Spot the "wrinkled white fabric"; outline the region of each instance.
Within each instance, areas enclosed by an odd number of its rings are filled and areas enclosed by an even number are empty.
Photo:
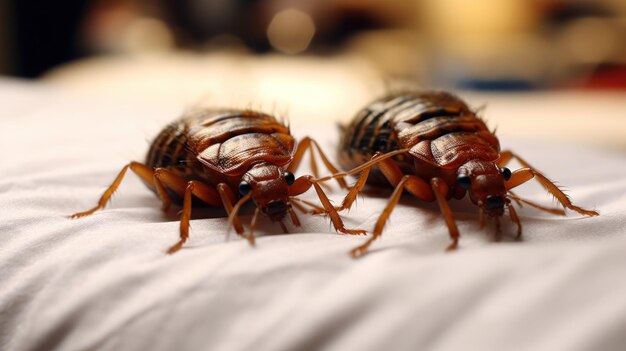
[[[567,189],[575,204],[600,211],[600,217],[586,218],[570,212],[567,217],[556,217],[525,206],[517,211],[525,229],[522,243],[510,239],[515,227],[505,218],[503,243],[490,242],[494,227],[478,228],[476,209],[467,200],[451,202],[462,235],[458,252],[444,253],[450,238],[436,205],[420,203],[407,195],[396,208],[380,240],[375,242],[369,255],[355,261],[346,254],[366,238],[336,234],[326,218],[300,215],[302,228],[289,227],[291,234],[280,234],[280,227],[262,218],[256,248],[233,235],[226,237],[226,220],[218,210],[195,211],[190,239],[182,251],[169,257],[164,251],[179,239],[176,209],[164,214],[156,197],[130,172],[108,208],[83,219],[71,220],[65,216],[92,207],[123,165],[132,160],[142,160],[149,141],[163,125],[180,114],[182,108],[65,95],[35,85],[3,81],[0,87],[0,350],[312,350],[624,350],[626,343],[626,159],[621,153],[527,139],[502,140],[503,148],[511,148]],[[371,230],[391,191],[369,191],[344,218],[347,227]],[[337,142],[334,124],[291,120],[295,136],[314,135],[330,151]],[[534,183],[520,187],[517,194],[550,205],[549,195]],[[343,192],[334,186],[330,198],[340,202]],[[317,202],[312,190],[303,198]],[[246,224],[250,219],[250,210],[241,217]]]

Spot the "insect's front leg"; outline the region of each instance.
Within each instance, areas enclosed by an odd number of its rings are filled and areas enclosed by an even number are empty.
[[[393,168],[389,168],[386,170],[388,174],[384,173],[386,177],[396,180],[394,190],[385,208],[382,212],[377,221],[371,237],[363,244],[350,251],[350,255],[354,257],[360,257],[366,254],[371,243],[381,236],[385,225],[395,207],[399,201],[405,189],[413,194],[419,194],[418,198],[425,199],[432,199],[434,195],[428,184],[422,179],[413,175],[402,175],[402,173],[391,173]],[[390,159],[385,161],[393,162]],[[399,180],[396,176],[400,176]]]
[[[534,178],[550,193],[566,208],[587,216],[596,216],[600,214],[595,211],[584,209],[573,204],[567,195],[561,190],[551,181],[538,171],[531,166],[524,160],[512,152],[510,151],[503,151],[499,160],[498,161],[498,166],[502,166],[509,162],[512,158],[516,158],[518,161],[524,168],[515,171],[509,180],[505,184],[507,190],[512,189]]]
[[[329,216],[334,227],[339,232],[345,234],[366,234],[366,231],[357,229],[347,229],[337,211],[328,198],[319,184],[310,176],[301,176],[292,185],[289,190],[289,196],[296,196],[305,192],[313,186],[322,204],[325,211]]]
[[[218,192],[212,187],[199,181],[189,181],[165,168],[158,168],[154,170],[154,179],[162,188],[159,193],[167,194],[166,188],[183,197],[183,206],[180,218],[180,238],[178,242],[167,250],[167,254],[172,254],[178,251],[188,239],[192,206],[192,196],[196,197],[208,204],[215,207],[220,207],[221,204]]]
[[[357,172],[361,173],[356,183],[344,199],[341,207],[337,208],[339,210],[350,208],[354,202],[358,194],[365,185],[370,172],[373,167],[378,167],[389,182],[395,188],[385,208],[377,220],[372,237],[368,239],[365,243],[354,249],[349,253],[354,257],[359,257],[365,254],[372,242],[380,236],[387,221],[398,202],[405,189],[418,199],[425,201],[433,201],[436,196],[443,199],[443,203],[439,202],[440,206],[448,224],[453,242],[448,249],[455,248],[458,241],[458,231],[445,200],[447,194],[447,190],[441,188],[437,180],[432,186],[422,179],[413,175],[405,175],[397,164],[391,157],[402,153],[406,153],[407,150],[397,150],[386,154],[376,153],[370,161],[344,174],[351,174]],[[441,196],[437,195],[443,192]]]
[[[219,197],[223,206],[226,210],[230,218],[235,206],[237,202],[237,197],[232,189],[225,183],[221,183],[217,185],[217,189],[219,193]],[[238,218],[235,215],[232,220],[233,226],[238,235],[245,237],[252,246],[255,242],[252,228],[250,233],[247,235],[244,234],[244,230]]]
[[[364,255],[372,242],[382,234],[383,228],[404,191],[404,189],[420,200],[429,202],[436,199],[446,222],[452,242],[446,250],[455,250],[458,244],[459,234],[454,218],[446,200],[449,190],[447,184],[442,180],[438,178],[431,179],[430,184],[425,181],[421,178],[413,175],[405,175],[395,161],[386,155],[376,154],[369,163],[371,163],[367,168],[363,170],[355,186],[344,200],[342,207],[349,208],[352,204],[357,194],[365,184],[365,181],[370,169],[375,166],[379,168],[385,177],[394,188],[394,191],[389,200],[387,205],[377,220],[372,237],[362,245],[352,250],[351,255],[355,257]]]

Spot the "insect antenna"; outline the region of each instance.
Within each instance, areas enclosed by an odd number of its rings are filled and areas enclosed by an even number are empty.
[[[258,217],[260,212],[260,208],[256,207],[255,211],[250,224],[250,228],[249,237],[253,237],[255,229],[257,222]],[[251,240],[250,238],[247,240]]]
[[[238,201],[233,208],[228,218],[228,233],[230,232],[230,228],[233,227],[234,220],[241,208],[245,203],[251,199],[253,193],[249,193]]]
[[[565,211],[559,208],[549,208],[521,198],[516,195],[512,194],[514,193],[509,192],[509,197],[515,201],[521,207],[521,203],[523,203],[535,208],[541,210],[557,215],[565,215]]]

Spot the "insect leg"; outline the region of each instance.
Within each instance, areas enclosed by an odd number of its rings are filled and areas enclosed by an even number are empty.
[[[217,187],[222,204],[230,218],[234,207],[237,202],[237,198],[235,194],[229,186],[225,183],[219,183]],[[244,235],[244,231],[239,219],[235,216],[232,220],[233,226],[238,234],[239,235],[246,238],[250,244],[250,245],[254,245],[254,237],[252,232],[248,235]]]
[[[512,199],[517,202],[520,206],[520,208],[522,203],[538,209],[544,211],[557,215],[565,215],[565,211],[563,209],[557,208],[548,208],[535,203],[525,199],[523,199],[511,192],[509,192],[508,197]]]
[[[321,214],[325,214],[326,212],[323,207],[321,207],[310,202],[305,200],[300,199],[295,197],[291,197],[290,199],[294,202],[292,204],[302,212],[306,214],[312,214],[316,215]],[[308,210],[300,204],[304,204],[314,209],[312,210]]]
[[[330,179],[335,178],[343,178],[350,175],[354,175],[372,167],[374,165],[386,159],[391,158],[397,155],[403,154],[409,151],[409,149],[399,149],[383,154],[378,153],[373,156],[371,160],[356,167],[349,171],[337,173],[332,175],[320,178],[313,180],[316,182],[324,182]]]
[[[74,219],[90,215],[96,211],[105,207],[105,206],[124,178],[126,172],[129,168],[142,179],[146,183],[154,189],[155,185],[153,176],[155,172],[149,167],[143,164],[133,161],[123,167],[111,185],[107,188],[94,208],[86,211],[73,214],[69,217]]]
[[[298,227],[302,225],[301,224],[297,216],[296,212],[292,209],[290,207],[289,211],[290,217],[294,226]]]
[[[308,149],[310,153],[311,169],[313,174],[316,178],[319,177],[313,148],[315,148],[325,166],[331,173],[335,174],[340,172],[329,160],[323,152],[317,142],[309,137],[304,137],[298,144],[297,148],[294,154],[293,159],[287,170],[293,173],[297,169],[301,162],[304,154]],[[348,188],[345,180],[341,178],[337,178],[337,181],[342,188]]]
[[[255,210],[254,214],[250,223],[250,229],[251,237],[254,232],[256,227],[257,222],[260,211],[260,209],[258,206]]]
[[[289,195],[290,197],[294,197],[303,193],[309,190],[313,183],[313,180],[309,180],[310,177],[306,176],[302,176],[297,178],[294,182],[289,188]]]
[[[162,202],[162,207],[163,211],[167,211],[169,208],[171,204],[171,198],[165,187],[162,182],[157,176],[157,175],[156,171],[153,175],[154,186],[157,194],[159,198]]]
[[[298,178],[290,188],[289,193],[290,196],[295,196],[305,192],[312,186],[313,186],[322,204],[325,211],[329,216],[334,227],[339,232],[345,234],[366,234],[366,231],[362,230],[345,228],[344,224],[336,209],[334,207],[319,184],[310,176],[303,176]]]
[[[505,150],[500,153],[500,156],[496,163],[498,167],[502,167],[509,163],[514,156],[512,152],[509,150]],[[529,167],[527,163],[518,157],[518,161],[525,167]]]
[[[167,251],[168,254],[172,254],[178,251],[186,241],[188,239],[189,229],[189,223],[191,212],[191,197],[194,185],[192,182],[189,182],[185,190],[184,194],[183,207],[180,219],[180,240],[174,245],[170,247]]]
[[[523,207],[523,203],[520,200],[519,196],[518,196],[512,191],[508,191],[508,197],[514,200],[519,207],[521,208]]]
[[[390,158],[386,158],[387,154],[376,153],[372,158],[370,166],[362,171],[354,186],[346,196],[343,201],[341,207],[338,208],[339,211],[350,208],[353,204],[358,194],[366,184],[366,181],[370,171],[374,166],[378,166],[381,171],[387,180],[396,188],[403,176],[403,174],[400,168],[395,161]],[[431,201],[434,199],[434,195],[425,181],[426,186],[423,186],[416,181],[412,181],[407,184],[407,191],[419,199],[426,201]]]
[[[194,183],[192,194],[204,202],[214,207],[221,207],[221,203],[217,191],[212,187],[199,181],[188,181],[176,174],[165,168],[158,168],[154,170],[155,185],[161,197],[161,192],[168,197],[166,189],[170,189],[181,196],[184,196],[189,183]]]
[[[383,154],[381,152],[377,152],[369,161],[347,172],[334,174],[333,177],[343,177],[361,172],[356,182],[342,201],[341,206],[337,207],[337,211],[342,211],[351,208],[357,196],[365,186],[371,170],[375,166],[379,166],[393,156],[399,153],[396,151]],[[386,163],[389,168],[395,168],[399,171],[399,167],[393,163]],[[397,173],[395,170],[389,174],[395,173],[400,175],[398,178],[402,177],[402,172]],[[327,178],[318,179],[318,181],[325,181]],[[392,181],[392,184],[398,183]]]
[[[543,187],[557,199],[564,207],[577,212],[583,215],[592,216],[596,216],[600,214],[596,211],[586,210],[580,207],[573,205],[568,196],[564,193],[552,182],[540,173],[532,168],[523,168],[513,172],[512,176],[505,184],[507,191],[526,182],[531,179],[535,178]]]
[[[565,207],[587,216],[596,216],[600,214],[595,211],[586,210],[572,204],[568,196],[561,191],[556,185],[544,176],[521,157],[509,150],[502,151],[498,162],[498,166],[501,166],[507,163],[514,157],[524,168],[514,172],[514,175],[520,171],[523,172],[515,178],[518,178],[514,180],[512,175],[510,180],[506,183],[507,190],[515,187],[535,177],[542,186],[549,192]],[[528,203],[529,205],[554,213],[547,209]]]
[[[449,191],[449,189],[445,181],[435,177],[431,179],[430,183],[435,195],[441,211],[447,224],[452,243],[448,246],[447,251],[455,250],[458,246],[459,232],[457,227],[452,213],[450,209],[446,198]]]
[[[350,251],[350,255],[356,258],[365,255],[372,242],[380,236],[385,225],[393,210],[399,201],[402,194],[405,189],[413,194],[418,188],[420,196],[427,198],[433,197],[432,191],[427,183],[422,179],[413,175],[405,175],[395,182],[395,188],[385,208],[377,220],[372,236],[363,244]],[[394,162],[390,160],[385,160],[392,163]],[[383,174],[387,177],[387,172]],[[393,174],[394,178],[397,174]],[[388,178],[391,178],[391,173]]]
[[[292,206],[304,214],[313,214],[310,212],[314,212],[308,210],[296,200],[293,199],[295,198],[291,198],[292,204]]]
[[[344,198],[341,206],[337,208],[338,211],[342,211],[346,209],[350,209],[355,201],[358,195],[361,191],[365,185],[368,178],[371,170],[375,166],[371,165],[373,166],[367,168],[363,170],[357,179],[356,183],[352,187],[348,193]]]
[[[163,193],[167,194],[166,189],[170,189],[183,197],[183,207],[180,219],[180,241],[166,251],[170,254],[177,252],[188,238],[189,232],[189,224],[192,207],[192,196],[196,197],[208,204],[215,207],[220,207],[221,205],[218,192],[210,186],[199,181],[188,181],[172,172],[164,168],[157,168],[154,172],[154,178],[162,188]]]
[[[509,163],[514,157],[522,166],[523,167],[535,169],[535,168],[529,165],[530,164],[516,154],[509,150],[505,150],[500,153],[500,156],[497,162],[498,167],[502,167]]]
[[[505,150],[500,153],[500,157],[497,161],[497,166],[501,167],[507,164],[514,158],[523,166],[521,167],[531,168],[536,169],[530,165],[526,161],[516,154],[509,150]]]
[[[509,215],[511,219],[512,222],[516,223],[517,226],[517,230],[516,239],[520,239],[522,234],[522,225],[520,220],[515,211],[513,206],[509,203],[507,203],[507,207],[509,211]]]

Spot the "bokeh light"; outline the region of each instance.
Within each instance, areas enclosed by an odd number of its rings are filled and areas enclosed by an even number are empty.
[[[296,54],[305,51],[309,46],[315,34],[315,25],[310,15],[302,11],[295,9],[287,9],[279,12],[274,15],[267,29],[267,36],[269,41],[273,48],[281,52],[289,54]]]

